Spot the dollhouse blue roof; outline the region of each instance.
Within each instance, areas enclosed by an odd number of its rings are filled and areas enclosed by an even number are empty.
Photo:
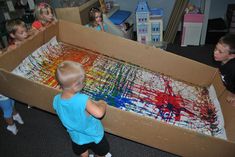
[[[138,12],[150,12],[149,5],[148,7],[147,1],[142,0],[138,2],[136,10],[136,14]]]
[[[159,8],[153,8],[152,10],[151,8],[150,15],[155,16],[159,16],[159,17],[163,16],[163,9]]]
[[[123,23],[131,14],[131,13],[132,12],[123,10],[119,10],[117,11],[109,18],[115,25],[119,25]]]

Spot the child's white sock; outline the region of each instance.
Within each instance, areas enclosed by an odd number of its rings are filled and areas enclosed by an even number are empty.
[[[112,154],[108,152],[105,156],[106,157],[112,157]]]
[[[17,129],[15,124],[11,125],[9,125],[7,126],[7,130],[10,131],[15,135],[17,134],[18,130],[19,129]]]
[[[24,124],[24,123],[20,115],[19,114],[18,112],[17,114],[13,115],[13,119],[19,123],[20,124]]]
[[[105,156],[106,157],[112,157],[111,153],[108,152]],[[93,154],[89,154],[89,157],[94,157],[94,155]]]

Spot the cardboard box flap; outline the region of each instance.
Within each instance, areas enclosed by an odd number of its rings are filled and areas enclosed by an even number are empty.
[[[226,98],[229,93],[227,90],[224,90],[224,91],[220,97],[219,98],[219,99],[223,113],[225,124],[225,128],[228,140],[235,142],[235,124],[234,126],[235,118],[235,110],[234,106],[233,106],[227,102]]]
[[[22,62],[22,61],[25,58],[35,50],[41,46],[44,42],[44,32],[39,32],[37,35],[37,36],[32,37],[28,39],[15,49],[11,50],[6,52],[6,55],[1,56],[0,59],[0,67],[9,71],[11,71]]]
[[[58,19],[60,19],[68,21],[79,24],[87,24],[89,21],[88,14],[91,7],[99,7],[100,5],[98,0],[90,0],[78,7],[74,7],[58,8],[55,9],[56,14]]]
[[[76,23],[77,23],[81,24],[82,22],[81,21],[81,17],[77,15],[81,14],[80,13],[80,9],[77,7],[73,7],[69,8],[57,8],[55,9],[56,13],[58,19],[61,19],[69,21]],[[75,17],[77,18],[74,18]]]
[[[48,27],[47,28],[47,29],[43,31],[44,33],[43,32],[44,36],[44,44],[48,42],[49,40],[55,36],[57,36],[58,38],[59,34],[59,24],[57,21],[56,23],[51,25]]]
[[[22,102],[31,105],[29,106],[34,106],[43,110],[53,113],[55,113],[53,109],[52,108],[52,102],[53,98],[58,92],[58,90],[49,87],[41,84],[24,78],[13,74],[3,69],[0,69],[0,84],[1,94],[12,98]]]
[[[224,85],[223,84],[221,77],[219,73],[219,71],[218,70],[212,83],[216,91],[217,96],[220,103],[221,108],[223,113],[224,120],[226,133],[228,140],[233,141],[235,142],[235,124],[234,126],[235,118],[235,110],[233,106],[227,102],[226,98],[229,93],[226,89]]]
[[[216,94],[218,98],[222,95],[226,88],[225,87],[223,84],[219,70],[217,68],[217,71],[214,77],[212,84],[214,87],[216,91]]]
[[[157,121],[153,119],[142,116],[138,116],[138,114],[124,111],[117,109],[113,107],[108,107],[105,117],[102,121],[107,131],[116,135],[144,144],[167,151],[172,152],[179,155],[186,156],[219,156],[217,157],[226,156],[230,156],[232,157],[235,153],[234,147],[235,143],[231,142],[226,142],[225,140],[217,139],[213,137],[201,134],[185,129],[175,126]],[[195,152],[194,154],[191,152]]]

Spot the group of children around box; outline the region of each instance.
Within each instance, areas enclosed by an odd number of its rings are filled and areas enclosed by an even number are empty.
[[[55,96],[53,102],[53,107],[62,123],[66,129],[71,138],[72,146],[74,153],[83,157],[89,157],[88,149],[90,149],[98,156],[112,156],[109,153],[109,144],[106,138],[105,139],[104,129],[100,120],[105,114],[106,110],[106,104],[101,101],[98,103],[91,100],[87,95],[80,93],[80,90],[84,87],[85,72],[81,64],[71,61],[64,61],[58,65],[55,76],[62,89],[62,92]],[[10,37],[8,50],[13,49],[20,45],[24,40],[40,31],[45,29],[48,26],[56,22],[55,15],[52,8],[47,3],[40,3],[35,10],[36,21],[33,22],[31,30],[27,31],[24,22],[20,20],[14,20],[6,23],[6,27]],[[219,68],[222,80],[229,93],[227,98],[228,102],[235,106],[235,35],[227,34],[219,40],[214,51],[214,60],[221,62]],[[11,131],[15,136],[17,133],[17,129],[14,121],[17,121],[20,125],[24,123],[19,114],[14,108],[14,100],[0,94],[0,108],[2,108],[7,125],[7,130]],[[90,22],[87,26],[95,29],[99,31],[104,31],[108,28],[103,23],[102,12],[97,8],[91,8],[89,14]]]

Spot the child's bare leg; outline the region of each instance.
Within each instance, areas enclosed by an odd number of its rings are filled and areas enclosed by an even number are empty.
[[[13,125],[14,123],[13,118],[11,117],[9,118],[5,118],[6,123],[9,125]]]
[[[18,113],[13,105],[13,110],[12,114],[15,115]]]
[[[87,151],[81,154],[80,156],[83,157],[88,157],[89,156],[88,149]]]

